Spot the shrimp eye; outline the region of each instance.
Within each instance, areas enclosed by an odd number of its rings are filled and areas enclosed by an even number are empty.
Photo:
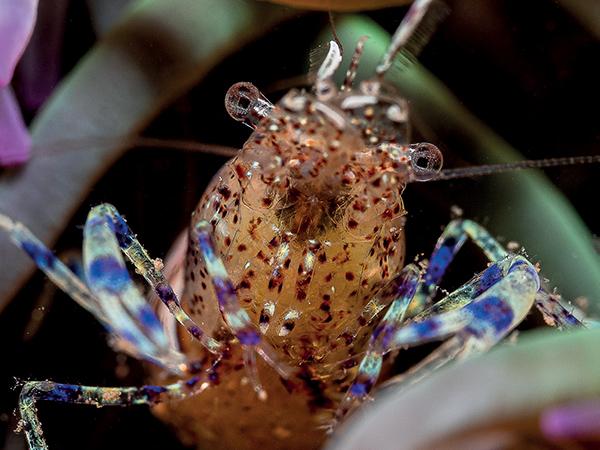
[[[238,82],[228,89],[225,99],[225,106],[227,111],[232,118],[237,121],[243,122],[252,128],[255,128],[259,121],[264,117],[268,116],[273,106],[252,83],[246,82]]]
[[[417,144],[409,145],[409,157],[413,175],[417,181],[426,181],[432,179],[441,170],[443,162],[443,157],[441,151],[434,145],[427,143],[421,143]]]

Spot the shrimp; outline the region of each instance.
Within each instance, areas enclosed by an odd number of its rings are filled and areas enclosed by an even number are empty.
[[[82,386],[45,381],[26,381],[19,396],[22,425],[31,449],[47,449],[35,405],[38,400],[97,405],[152,405],[156,414],[173,425],[190,444],[220,448],[312,448],[320,446],[334,425],[367,399],[391,361],[384,355],[429,341],[444,340],[442,345],[409,371],[388,381],[404,388],[443,365],[488,350],[510,333],[535,304],[549,323],[562,327],[582,326],[581,322],[561,305],[560,299],[544,290],[537,268],[522,254],[510,253],[480,225],[468,219],[456,219],[446,227],[429,258],[421,264],[405,263],[405,208],[401,194],[410,183],[490,173],[512,167],[486,167],[466,172],[442,171],[442,152],[431,143],[410,144],[408,102],[383,79],[398,54],[412,45],[432,17],[439,17],[431,0],[416,0],[405,17],[373,77],[354,86],[354,80],[365,40],[359,40],[342,86],[338,89],[332,78],[341,63],[341,50],[334,40],[316,74],[312,93],[292,89],[275,106],[250,82],[237,83],[228,90],[224,104],[231,117],[254,130],[240,152],[217,173],[193,213],[185,247],[167,274],[161,262],[150,257],[115,206],[104,203],[90,210],[84,230],[84,281],[76,276],[22,225],[0,214],[0,225],[55,283],[97,318],[110,333],[112,346],[152,365],[152,385],[140,387],[108,387]],[[474,241],[490,264],[457,290],[434,302],[444,272],[467,239]],[[130,277],[121,252],[147,282],[162,305],[153,310]],[[562,161],[523,162],[520,167],[538,167]]]

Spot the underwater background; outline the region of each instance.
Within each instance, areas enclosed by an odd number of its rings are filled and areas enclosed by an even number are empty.
[[[198,151],[198,143],[240,148],[249,131],[229,118],[222,103],[226,90],[237,81],[252,81],[273,102],[293,86],[306,84],[310,50],[332,38],[328,13],[287,8],[248,0],[171,0],[172,16],[144,21],[144,8],[158,8],[162,1],[140,2],[122,0],[77,2],[41,0],[36,29],[12,83],[33,137],[32,159],[19,167],[0,168],[0,208],[37,232],[48,223],[56,240],[53,250],[76,258],[81,248],[82,226],[90,207],[106,201],[118,206],[151,254],[162,258],[185,226],[205,187],[227,158]],[[417,65],[398,74],[398,88],[410,99],[414,112],[414,142],[432,141],[443,151],[447,168],[514,160],[598,154],[600,135],[597,119],[600,12],[590,2],[537,0],[527,1],[446,1],[451,12],[419,56]],[[410,185],[403,194],[407,215],[407,261],[431,250],[454,205],[463,209],[463,216],[481,222],[495,235],[522,244],[566,299],[588,298],[577,303],[593,316],[600,315],[600,261],[596,234],[600,228],[596,199],[600,188],[597,165],[547,169],[543,175],[526,172]],[[0,240],[0,338],[4,345],[0,397],[0,440],[8,450],[26,448],[22,435],[15,435],[16,380],[43,379],[90,385],[140,385],[145,372],[139,363],[110,351],[101,325],[51,285],[41,273],[24,270],[26,259],[2,236]],[[145,408],[97,408],[44,404],[39,408],[50,448],[182,448],[174,434]],[[407,9],[406,5],[363,11],[359,4],[353,12],[334,12],[333,19],[348,58],[357,35],[371,35],[367,45],[378,56],[377,37],[394,32]],[[485,264],[474,248],[467,247],[448,276],[447,289],[459,286]],[[107,91],[105,87],[133,82],[120,76],[132,59],[139,70],[139,90]],[[409,367],[432,347],[417,349],[397,369]],[[540,317],[533,313],[521,329],[543,326]],[[51,75],[62,82],[56,90],[39,85]],[[48,191],[74,180],[64,194]],[[50,95],[39,102],[33,98],[38,89]],[[42,56],[56,34],[53,54]],[[184,45],[186,39],[203,43],[196,49]],[[171,30],[181,19],[180,36]],[[87,176],[79,180],[83,160]],[[367,57],[361,73],[370,71]],[[107,48],[128,51],[113,54]]]

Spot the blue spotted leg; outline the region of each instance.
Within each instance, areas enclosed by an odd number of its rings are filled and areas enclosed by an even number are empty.
[[[180,367],[184,362],[182,355],[172,349],[160,322],[153,310],[135,285],[129,274],[122,256],[111,218],[106,212],[110,209],[105,205],[101,205],[90,210],[84,227],[83,250],[84,271],[88,286],[98,300],[111,326],[124,341],[131,346],[127,350],[135,356],[148,358],[148,354],[162,365],[176,373],[181,371]]]
[[[260,398],[266,398],[266,393],[262,387],[258,378],[255,356],[255,351],[284,378],[288,378],[294,374],[294,369],[282,362],[273,349],[261,336],[257,328],[252,323],[248,314],[241,306],[234,286],[221,259],[216,254],[211,235],[213,229],[211,224],[206,221],[200,221],[194,228],[192,241],[196,242],[205,264],[218,300],[219,308],[225,321],[244,349],[244,361],[255,389]]]
[[[150,258],[148,254],[114,206],[107,204],[101,204],[90,211],[86,228],[99,226],[103,235],[102,242],[90,243],[85,247],[95,251],[103,248],[103,243],[110,241],[113,248],[115,238],[119,247],[136,269],[145,279],[154,290],[158,297],[165,305],[178,322],[211,353],[220,354],[224,349],[224,345],[205,333],[198,324],[194,322],[182,308],[176,295],[164,276],[161,263]],[[111,231],[114,237],[108,235],[106,231]]]
[[[420,278],[420,272],[417,266],[412,263],[403,268],[399,275],[392,280],[386,290],[391,290],[390,294],[395,297],[381,322],[376,328],[371,336],[367,351],[360,364],[356,377],[336,411],[334,422],[328,425],[332,428],[348,411],[368,397],[369,393],[376,382],[382,367],[383,357],[385,349],[389,347],[389,338],[403,321],[408,307],[414,297]]]
[[[219,354],[223,345],[204,333],[184,312],[170,286],[166,283],[159,264],[150,259],[121,216],[112,205],[104,204],[91,209],[84,228],[84,274],[88,285],[73,273],[40,241],[25,227],[0,213],[0,229],[7,231],[12,240],[27,253],[55,284],[96,317],[112,336],[115,347],[128,353],[137,358],[146,360],[159,365],[173,373],[180,374],[188,370],[184,357],[169,343],[162,326],[154,312],[137,289],[131,279],[121,256],[121,249],[142,274],[178,321],[211,352]]]
[[[89,289],[81,279],[76,275],[59,259],[38,239],[23,225],[0,213],[0,230],[4,230],[15,244],[23,250],[48,277],[53,283],[70,296],[82,307],[91,313],[110,331],[110,327],[106,318],[96,297],[90,293]]]
[[[491,236],[487,230],[477,223],[470,220],[454,220],[449,223],[438,240],[429,261],[428,267],[423,280],[417,288],[415,296],[408,309],[407,316],[411,317],[422,318],[424,310],[430,305],[447,268],[468,237],[479,247],[490,262],[499,262],[510,255],[499,242]],[[564,328],[582,326],[581,322],[562,305],[560,296],[546,292],[542,287],[536,295],[535,304],[548,324]],[[458,308],[464,305],[473,298],[463,292],[469,289],[468,284],[436,303],[426,314],[433,314]],[[482,285],[486,288],[498,281],[491,271]]]
[[[69,269],[40,241],[25,227],[0,214],[0,228],[8,232],[12,240],[29,255],[40,268],[55,284],[96,317],[113,337],[118,347],[128,351],[133,355],[147,360],[172,370],[178,373],[182,357],[179,353],[170,348],[155,330],[153,340],[147,331],[140,325],[134,322],[129,316],[121,317],[118,314],[119,309],[103,303],[98,296],[92,293],[86,284]]]
[[[0,213],[0,229],[7,231],[12,240],[28,254],[53,282],[99,319],[112,336],[116,348],[127,352],[133,356],[156,364],[176,375],[198,373],[198,362],[187,362],[184,356],[171,345],[158,318],[132,281],[121,255],[121,249],[146,279],[176,318],[187,328],[189,332],[214,353],[220,354],[223,345],[205,334],[183,312],[175,295],[163,276],[160,264],[150,259],[129,228],[113,206],[106,204],[91,209],[84,228],[84,274],[87,284],[70,270],[40,241],[25,227]],[[27,381],[20,397],[20,407],[24,428],[32,449],[46,448],[35,408],[35,401],[40,400],[95,404],[97,406],[139,404],[151,404],[164,397],[180,397],[198,392],[198,386],[207,387],[210,381],[204,373],[166,387],[120,388],[89,387],[61,384],[48,381]]]
[[[374,330],[365,356],[361,362],[356,378],[348,390],[336,414],[336,421],[369,396],[370,391],[377,381],[382,365],[383,355],[392,350],[408,347],[434,340],[450,339],[419,364],[400,377],[395,377],[394,382],[416,381],[426,374],[452,360],[489,349],[520,323],[534,303],[539,304],[542,312],[551,310],[559,323],[576,325],[580,323],[558,302],[548,303],[545,298],[536,269],[526,258],[508,253],[483,227],[470,220],[455,220],[448,225],[438,240],[422,279],[414,266],[406,266],[399,276],[400,281],[397,298],[393,301],[381,322]],[[430,305],[445,271],[468,237],[476,243],[491,262],[490,266],[467,283],[432,306]],[[413,319],[406,324],[406,318]]]
[[[98,407],[111,406],[152,405],[168,400],[181,399],[191,395],[197,395],[213,384],[215,369],[216,365],[213,365],[206,370],[185,381],[180,381],[164,386],[157,386],[149,385],[138,387],[108,387],[86,386],[57,383],[49,381],[29,381],[24,383],[19,398],[19,410],[21,417],[19,428],[24,431],[30,450],[47,450],[48,446],[44,437],[37,407],[37,401],[46,401],[90,405]]]

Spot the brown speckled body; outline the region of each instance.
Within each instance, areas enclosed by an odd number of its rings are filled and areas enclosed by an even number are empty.
[[[260,375],[269,398],[260,402],[247,380],[240,355],[235,350],[221,363],[219,384],[196,397],[158,407],[156,412],[174,425],[185,440],[202,448],[317,448],[324,440],[324,430],[317,428],[329,420],[351,379],[354,367],[379,314],[392,299],[382,294],[384,286],[401,270],[404,260],[403,205],[401,195],[405,185],[402,151],[390,152],[386,144],[405,144],[407,124],[385,119],[387,107],[407,108],[400,98],[380,99],[380,103],[345,111],[340,105],[352,92],[327,102],[293,90],[260,122],[237,157],[228,162],[213,179],[193,214],[192,224],[204,219],[212,224],[214,242],[236,287],[240,302],[266,339],[289,365],[302,368],[303,376],[285,382],[263,361],[258,362]],[[214,336],[228,336],[204,263],[193,240],[188,246],[183,304],[191,316]],[[180,343],[187,356],[202,357],[205,351],[182,332]]]

